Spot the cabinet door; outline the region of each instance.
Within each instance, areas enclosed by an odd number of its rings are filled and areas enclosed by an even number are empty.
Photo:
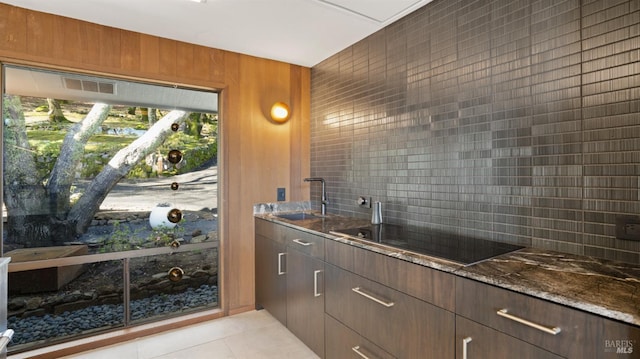
[[[255,276],[256,308],[264,308],[284,325],[287,323],[286,310],[286,255],[285,246],[259,234],[256,234],[255,241]]]
[[[287,255],[287,328],[319,356],[324,359],[324,262],[289,247]]]
[[[453,313],[440,308],[332,265],[326,263],[326,312],[368,340],[376,344],[392,355],[401,358],[434,358],[441,359],[454,358],[455,320]]]
[[[531,359],[561,359],[561,357],[537,347],[462,317],[456,316],[456,359],[506,358]]]
[[[376,345],[365,339],[354,331],[345,326],[329,315],[325,315],[326,359],[347,359],[351,358],[356,359],[368,358],[390,359],[395,358]]]

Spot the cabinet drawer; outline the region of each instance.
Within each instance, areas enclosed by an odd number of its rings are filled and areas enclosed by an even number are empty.
[[[593,348],[593,340],[597,337],[601,323],[598,317],[583,312],[535,298],[464,278],[457,278],[456,313],[492,328],[565,357],[576,358],[590,357],[586,348]]]
[[[283,243],[284,241],[281,232],[281,226],[266,220],[258,218],[254,218],[255,228],[255,235],[259,235],[263,237],[268,238],[273,241],[277,243]]]
[[[325,311],[368,340],[376,344],[392,355],[401,358],[454,358],[454,314],[405,294],[332,265],[326,265],[325,300]]]
[[[535,346],[474,322],[458,315],[456,318],[456,359],[506,358],[531,359],[563,359],[561,357]]]
[[[391,359],[395,358],[376,345],[367,340],[354,331],[350,329],[329,315],[325,315],[325,327],[326,349],[325,354],[327,359],[362,359],[364,354],[367,358]]]
[[[360,248],[331,240],[326,240],[326,261],[365,277],[453,312],[455,307],[455,276],[447,273]]]
[[[306,232],[287,227],[281,226],[283,239],[288,247],[293,248],[303,253],[319,259],[324,260],[325,246],[325,238]]]
[[[632,358],[640,357],[640,327],[627,324],[607,319],[601,318],[602,324],[602,331],[600,335],[600,340],[594,340],[591,352],[596,353],[602,353],[602,355],[598,355],[597,358],[609,359]]]

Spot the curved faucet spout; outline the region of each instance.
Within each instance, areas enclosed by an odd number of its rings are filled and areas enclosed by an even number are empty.
[[[313,177],[309,178],[305,178],[304,181],[307,182],[321,182],[322,187],[321,202],[321,213],[323,216],[326,215],[326,206],[328,203],[326,192],[325,180],[323,178],[317,177]]]

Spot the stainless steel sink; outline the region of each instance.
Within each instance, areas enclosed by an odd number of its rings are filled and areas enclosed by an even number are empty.
[[[274,215],[277,217],[293,221],[312,219],[321,218],[323,217],[319,216],[318,216],[311,213],[301,212],[297,212],[293,213],[283,213]]]

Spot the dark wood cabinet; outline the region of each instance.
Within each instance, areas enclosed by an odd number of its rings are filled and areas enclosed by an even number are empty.
[[[640,327],[623,323],[535,297],[405,261],[256,217],[256,306],[265,308],[317,354],[322,358],[332,359],[355,358],[433,358],[442,359],[509,358],[528,359],[589,358],[601,359],[637,357],[640,350]]]
[[[367,250],[335,241],[326,241],[326,261],[347,270],[392,288],[453,312],[455,308],[455,276],[451,274]]]
[[[533,344],[546,350],[564,357],[577,358],[591,357],[585,350],[597,336],[598,318],[583,312],[532,297],[464,278],[457,278],[456,313],[467,318],[526,342]]]
[[[280,321],[295,335],[319,356],[324,359],[324,261],[324,238],[309,233],[255,218],[255,231],[256,307],[265,309]]]
[[[287,246],[297,250],[312,257],[324,260],[325,256],[325,238],[323,237],[306,232],[294,229],[289,227],[281,226],[278,232]]]
[[[455,276],[429,268],[335,241],[326,241],[326,312],[367,340],[377,345],[390,354],[399,358],[454,358],[455,352],[454,342],[455,338]]]
[[[377,345],[392,355],[399,358],[432,358],[445,359],[454,357],[454,314],[443,309],[335,266],[326,264],[326,312],[346,325],[364,338]]]
[[[273,231],[272,225],[263,220],[256,219],[255,250],[255,277],[256,307],[259,309],[264,308],[284,325],[287,325],[286,294],[287,283],[286,270],[286,249],[284,244],[277,241],[277,237]]]
[[[325,315],[326,359],[347,359],[351,358],[356,359],[368,358],[373,359],[392,359],[394,357],[373,343],[367,340],[329,315]]]
[[[508,358],[529,359],[561,359],[561,357],[530,344],[460,316],[456,316],[456,359]]]
[[[324,358],[325,345],[324,336],[324,262],[303,253],[296,249],[288,247],[287,298],[287,327],[294,334],[320,357]]]
[[[595,315],[537,298],[464,278],[458,277],[456,281],[456,315],[467,318],[522,342],[528,343],[564,358],[621,358],[620,354],[629,354],[627,358],[638,354],[637,348],[631,348],[640,341],[640,328],[611,320]],[[507,354],[522,356],[517,346]],[[458,333],[457,341],[461,340],[460,336],[466,334]],[[476,347],[484,346],[475,340]],[[636,353],[624,353],[625,350],[631,351]]]
[[[618,322],[610,319],[601,318],[601,327],[599,325],[598,340],[592,340],[591,351],[599,354],[593,357],[606,359],[635,358],[640,358],[640,327]]]

